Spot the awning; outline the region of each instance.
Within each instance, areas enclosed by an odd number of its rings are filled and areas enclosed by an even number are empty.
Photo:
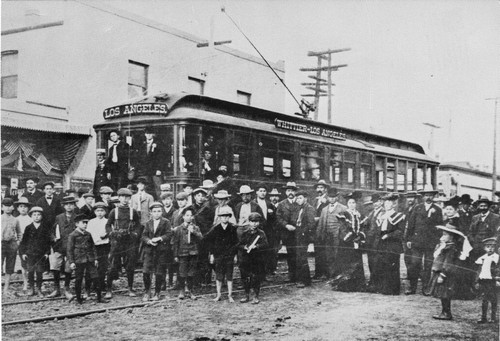
[[[7,116],[2,114],[1,122],[1,126],[23,129],[46,132],[50,132],[79,135],[90,136],[91,132],[90,127],[77,125],[72,125],[64,123],[52,122],[40,122],[40,120],[32,120],[20,119],[12,117]]]

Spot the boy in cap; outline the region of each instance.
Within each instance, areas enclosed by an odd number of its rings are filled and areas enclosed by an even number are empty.
[[[97,201],[104,203],[106,207],[105,208],[106,212],[105,217],[107,218],[110,211],[114,208],[115,208],[115,204],[111,202],[113,201],[111,200],[113,192],[113,191],[110,187],[106,186],[102,186],[99,190],[99,198],[96,198],[96,202]]]
[[[477,322],[480,324],[487,323],[488,302],[491,304],[491,322],[493,323],[497,322],[497,300],[496,281],[500,279],[498,271],[499,261],[499,254],[495,252],[497,241],[495,237],[485,238],[482,242],[485,253],[474,262],[479,265],[479,269],[477,277],[477,283],[476,285],[482,297],[482,312],[481,319]]]
[[[108,220],[105,216],[107,206],[103,202],[99,202],[94,205],[93,209],[96,217],[92,219],[90,219],[87,225],[87,230],[91,235],[96,247],[97,259],[98,262],[97,269],[99,280],[101,290],[106,287],[105,282],[105,277],[108,270],[109,262],[108,260],[110,251],[110,244],[106,229],[106,225]]]
[[[43,208],[35,206],[30,209],[29,213],[34,222],[27,226],[19,247],[19,252],[23,260],[27,262],[28,280],[31,290],[30,295],[35,295],[35,272],[36,274],[36,285],[37,293],[40,298],[44,297],[42,290],[43,273],[46,269],[46,263],[49,256],[51,244],[50,229],[48,225],[42,221]]]
[[[145,290],[143,301],[151,300],[155,301],[159,300],[161,289],[165,280],[166,273],[169,254],[171,255],[171,247],[172,229],[169,220],[162,217],[163,210],[163,206],[160,202],[155,202],[150,206],[151,218],[147,223],[142,234],[143,250],[144,259],[143,262],[143,278]],[[151,292],[152,274],[155,274],[155,295],[151,298]]]
[[[122,187],[118,192],[119,205],[110,212],[106,226],[106,231],[110,239],[111,244],[110,257],[110,265],[107,280],[107,289],[106,298],[112,298],[112,281],[118,278],[120,272],[123,264],[126,268],[128,285],[128,295],[131,297],[136,297],[133,287],[134,273],[137,257],[138,247],[141,231],[141,227],[139,215],[130,205],[130,202],[132,194],[130,190]]]
[[[249,227],[242,235],[238,244],[238,247],[240,251],[240,266],[241,277],[243,281],[245,293],[245,297],[239,301],[243,303],[249,302],[250,296],[250,289],[253,288],[254,294],[253,304],[257,304],[260,302],[259,297],[261,282],[265,275],[265,251],[268,245],[266,235],[262,230],[258,228],[262,219],[259,213],[254,212],[248,217],[249,223]]]
[[[82,292],[82,283],[84,276],[92,278],[97,295],[97,302],[102,303],[107,303],[101,296],[101,291],[100,282],[98,279],[97,265],[98,265],[96,249],[91,235],[87,230],[88,217],[83,214],[79,214],[74,219],[77,228],[69,235],[67,249],[68,260],[70,264],[70,268],[75,271],[75,288],[77,303],[81,304],[83,303]]]
[[[161,202],[163,205],[163,211],[162,216],[170,221],[171,221],[173,213],[175,212],[174,201],[174,196],[173,192],[167,191],[168,192],[163,192],[160,197]]]
[[[24,232],[27,226],[33,222],[32,218],[27,214],[32,205],[26,197],[21,197],[17,202],[13,202],[18,212],[20,214],[16,217],[20,224],[21,236],[24,235]],[[21,264],[23,280],[23,291],[27,291],[28,287],[27,270],[26,260],[25,262],[22,258],[20,253],[19,256],[21,259]]]
[[[49,259],[50,268],[53,272],[54,290],[48,297],[57,297],[61,295],[60,288],[60,274],[62,270],[65,273],[64,286],[66,298],[71,300],[72,296],[70,290],[71,273],[70,264],[67,259],[67,243],[69,235],[73,232],[76,227],[74,220],[76,216],[75,209],[76,199],[70,196],[63,197],[62,204],[65,212],[60,214],[56,217],[51,233],[52,243],[52,252]]]
[[[172,239],[172,246],[174,259],[179,265],[179,275],[178,284],[180,291],[178,298],[185,299],[184,288],[187,280],[188,294],[191,299],[196,299],[196,297],[193,293],[193,280],[197,270],[199,247],[199,243],[203,237],[198,226],[193,225],[194,215],[194,208],[191,206],[185,209],[183,215],[183,224],[177,227],[174,231]]]
[[[15,265],[18,247],[18,245],[22,237],[19,221],[12,215],[14,208],[14,201],[10,198],[4,198],[2,201],[2,210],[3,212],[1,218],[2,244],[2,265],[5,261],[5,285],[3,293],[8,295],[11,276],[14,272]]]
[[[82,196],[84,199],[85,203],[80,209],[79,213],[81,214],[85,214],[90,219],[88,220],[95,218],[94,209],[93,211],[93,206],[95,202],[95,197],[93,193],[86,193]]]
[[[232,211],[229,206],[220,208],[218,215],[221,221],[216,225],[204,236],[204,242],[208,245],[208,249],[210,254],[210,262],[215,265],[217,295],[214,301],[221,301],[221,290],[224,278],[227,280],[228,294],[228,299],[232,304],[234,301],[232,297],[233,279],[233,271],[235,258],[237,249],[238,239],[235,225],[229,222],[232,215]]]
[[[187,199],[188,195],[183,192],[181,192],[176,195],[177,206],[178,204],[178,209],[173,212],[171,220],[172,224],[172,227],[175,228],[183,223],[183,213],[184,209],[188,206],[187,203]]]

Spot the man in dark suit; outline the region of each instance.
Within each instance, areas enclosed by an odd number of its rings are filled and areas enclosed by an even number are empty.
[[[129,167],[129,160],[130,148],[126,142],[122,141],[119,137],[119,133],[116,129],[109,132],[109,139],[113,145],[109,148],[108,153],[108,157],[106,163],[109,173],[106,175],[111,182],[112,186],[115,191],[122,187],[125,183]]]
[[[106,162],[106,153],[105,149],[97,149],[97,164],[94,176],[93,191],[94,194],[97,198],[99,195],[99,190],[104,186],[110,186],[111,184],[110,180],[108,179],[108,175],[109,171]]]
[[[316,211],[315,219],[317,227],[321,213],[324,207],[328,206],[329,202],[327,192],[330,186],[323,180],[319,180],[317,184],[314,186],[318,196],[312,201],[312,205]],[[327,276],[328,271],[327,270],[325,249],[325,245],[321,245],[323,244],[316,240],[314,241],[315,261],[315,273],[314,278],[317,279],[323,276]]]
[[[36,202],[36,206],[43,208],[43,218],[45,223],[49,226],[54,226],[55,220],[57,215],[63,213],[63,209],[61,205],[60,200],[54,196],[54,183],[50,182],[45,182],[42,187],[45,195]]]
[[[84,200],[85,204],[81,207],[80,206],[79,214],[85,214],[89,219],[89,220],[94,218],[96,217],[94,212],[93,205],[95,202],[95,197],[93,193],[86,193],[81,196],[85,199]]]
[[[277,255],[279,244],[279,237],[276,224],[276,207],[266,198],[267,192],[267,186],[263,183],[261,183],[256,186],[256,199],[253,201],[258,204],[262,211],[264,220],[262,228],[266,235],[268,241],[269,249],[267,252],[266,263],[266,274],[274,274],[277,267]]]
[[[472,217],[468,238],[473,248],[470,256],[472,260],[476,260],[478,258],[484,253],[482,245],[482,241],[487,238],[494,237],[498,239],[500,224],[500,216],[490,211],[492,203],[488,198],[483,197],[476,201],[478,213]]]
[[[28,177],[24,179],[26,185],[26,189],[22,196],[27,198],[30,203],[30,204],[35,205],[40,198],[44,196],[44,193],[38,189],[37,190],[37,186],[40,180],[38,177]]]
[[[294,182],[288,182],[284,187],[286,198],[278,204],[276,215],[277,223],[281,233],[281,238],[287,250],[287,260],[289,275],[289,282],[296,282],[296,256],[294,250],[296,246],[293,232],[296,228],[296,220],[294,221],[295,212],[299,209],[297,204],[295,201],[295,194],[298,188]]]
[[[423,197],[423,203],[416,205],[408,220],[407,229],[405,239],[407,248],[411,254],[411,261],[407,270],[410,283],[410,287],[405,293],[408,295],[416,293],[418,279],[420,276],[423,261],[423,272],[421,276],[422,282],[422,293],[425,295],[429,294],[427,290],[431,272],[432,263],[434,258],[433,254],[435,247],[439,242],[441,234],[436,226],[441,225],[443,221],[442,211],[440,207],[433,203],[433,198],[439,192],[432,190],[424,190],[419,192]]]
[[[136,168],[138,169],[139,175],[145,177],[149,183],[154,185],[154,191],[153,196],[158,199],[160,195],[160,190],[162,170],[161,157],[164,156],[164,146],[156,139],[156,135],[151,127],[147,127],[144,132],[145,138],[135,151],[138,163],[137,162]]]

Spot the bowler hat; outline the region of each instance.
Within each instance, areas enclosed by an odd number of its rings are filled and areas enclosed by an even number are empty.
[[[206,179],[208,180],[204,180],[201,186],[200,187],[200,188],[207,189],[211,189],[215,186],[212,180]]]
[[[336,197],[340,194],[339,193],[338,191],[337,188],[332,187],[328,189],[327,196],[330,197]]]
[[[65,196],[61,201],[61,205],[69,204],[71,203],[75,203],[78,201],[72,196]]]
[[[32,213],[37,212],[39,212],[43,214],[43,210],[42,208],[38,206],[35,206],[30,209],[28,214],[29,214],[30,217],[32,214]]]
[[[16,206],[16,207],[23,204],[24,205],[28,205],[26,206],[31,207],[33,204],[29,202],[29,200],[25,197],[20,197],[18,201],[14,202],[14,206]]]
[[[7,206],[13,206],[14,204],[14,202],[12,198],[6,198],[2,199],[2,200],[1,204]]]
[[[212,196],[217,199],[226,199],[231,197],[231,195],[225,190],[220,190]]]
[[[238,195],[247,194],[253,193],[255,191],[253,190],[247,185],[242,185],[239,190]]]
[[[285,186],[283,186],[283,189],[288,189],[297,190],[298,188],[295,182],[287,182]]]
[[[274,187],[268,195],[271,196],[279,196],[281,195],[279,191],[275,188]]]
[[[314,186],[314,188],[317,188],[317,186],[323,186],[327,188],[331,187],[330,186],[329,184],[327,184],[325,180],[319,180],[318,183],[317,182]]]
[[[74,221],[75,223],[81,221],[88,221],[90,220],[88,216],[89,215],[83,214],[79,214],[75,216]]]
[[[461,203],[464,204],[469,204],[469,205],[474,201],[470,198],[472,197],[468,194],[464,194],[459,198],[461,199]]]

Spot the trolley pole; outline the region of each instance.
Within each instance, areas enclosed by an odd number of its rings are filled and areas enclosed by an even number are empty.
[[[332,54],[352,50],[348,48],[334,50],[330,49],[325,51],[317,52],[308,51],[308,56],[318,57],[317,68],[300,68],[300,71],[307,72],[316,72],[316,76],[308,76],[317,81],[314,83],[301,83],[301,85],[305,85],[306,89],[313,90],[314,94],[303,94],[302,97],[315,97],[314,106],[315,104],[314,120],[318,121],[318,109],[320,97],[328,96],[328,123],[331,123],[332,119],[332,103],[331,99],[332,95],[332,86],[336,86],[332,82],[332,72],[338,70],[339,68],[348,66],[347,64],[335,65],[332,66]],[[327,79],[322,79],[321,76],[322,71],[327,71]],[[322,66],[322,60],[326,60],[328,64],[327,66]],[[326,85],[327,87],[327,91],[321,88]]]
[[[497,135],[497,109],[498,101],[500,97],[496,97],[492,98],[487,98],[484,100],[493,100],[495,101],[494,112],[494,122],[493,143],[493,155],[492,176],[492,200],[495,201],[495,196],[497,180],[496,161],[496,153],[497,141],[496,143]]]

